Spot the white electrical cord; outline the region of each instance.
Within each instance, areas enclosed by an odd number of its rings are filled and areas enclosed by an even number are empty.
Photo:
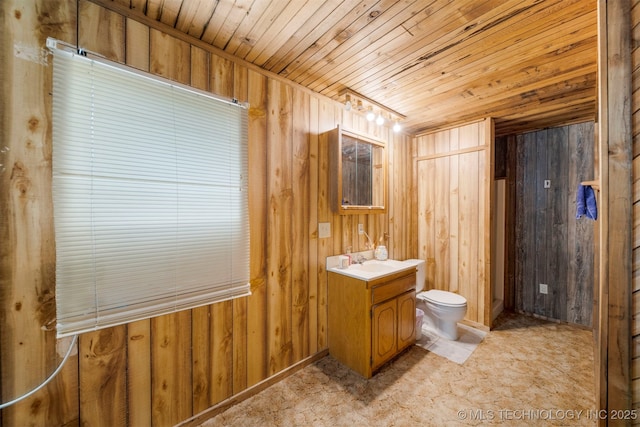
[[[29,397],[37,392],[49,383],[59,372],[65,364],[71,354],[72,350],[75,346],[77,339],[77,335],[74,335],[71,343],[67,352],[59,366],[56,369],[45,381],[35,388],[27,393],[15,399],[5,403],[0,404],[0,409],[3,409],[16,403]]]
[[[366,231],[363,230],[364,235],[367,237],[369,244],[369,248],[367,249],[371,250],[375,249],[375,248],[374,244],[372,240],[366,232]]]

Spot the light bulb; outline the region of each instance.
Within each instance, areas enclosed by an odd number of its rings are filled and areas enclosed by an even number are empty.
[[[346,111],[350,111],[352,107],[351,99],[350,95],[347,94],[346,96],[345,107],[344,107]]]
[[[396,132],[400,132],[401,128],[401,126],[398,121],[395,121],[394,125],[393,126],[393,131]]]
[[[366,115],[366,119],[369,121],[373,121],[375,119],[375,115],[371,107],[369,107],[369,108]]]
[[[376,124],[381,125],[385,124],[384,123],[384,117],[380,114],[379,113],[376,119]]]

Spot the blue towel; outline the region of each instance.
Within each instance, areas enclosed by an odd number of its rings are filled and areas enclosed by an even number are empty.
[[[585,215],[588,219],[597,220],[597,208],[595,192],[591,186],[579,185],[577,192],[576,201],[576,218],[578,219]]]

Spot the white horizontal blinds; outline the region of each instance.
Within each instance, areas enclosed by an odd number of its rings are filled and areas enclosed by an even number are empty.
[[[249,234],[247,176],[247,109],[184,88],[64,51],[54,50],[53,175],[54,209],[57,256],[56,275],[57,329],[60,336],[105,327],[249,294]]]

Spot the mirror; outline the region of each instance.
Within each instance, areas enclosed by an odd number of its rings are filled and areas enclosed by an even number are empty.
[[[341,214],[362,213],[385,213],[385,178],[386,168],[384,143],[337,128],[331,149],[332,153],[332,195],[334,210]]]

